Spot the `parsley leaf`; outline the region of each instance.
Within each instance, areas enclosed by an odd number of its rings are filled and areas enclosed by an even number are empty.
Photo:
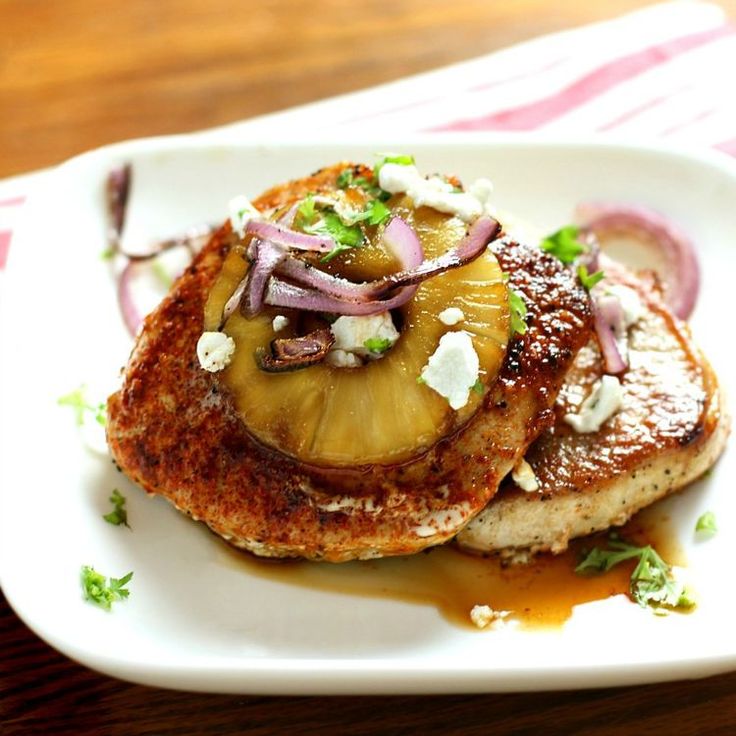
[[[508,296],[510,312],[510,324],[511,336],[517,334],[524,335],[527,329],[525,318],[527,314],[527,308],[523,298],[520,294],[511,288],[508,288]]]
[[[322,218],[312,225],[307,225],[303,227],[305,233],[317,235],[326,235],[332,238],[337,244],[329,253],[322,257],[321,262],[327,262],[339,254],[349,249],[363,246],[364,236],[361,228],[357,225],[345,225],[337,214],[333,212],[327,211],[320,214]]]
[[[715,515],[712,511],[707,511],[698,518],[695,528],[697,532],[705,532],[711,535],[716,533],[718,530]]]
[[[125,587],[134,575],[132,571],[119,579],[113,578],[108,579],[90,566],[81,567],[81,582],[85,600],[101,607],[106,610],[110,610],[113,602],[125,599],[129,596],[129,592]]]
[[[475,393],[482,396],[484,392],[484,387],[480,379],[479,378],[471,388]]]
[[[354,176],[353,172],[350,168],[342,170],[337,178],[336,183],[338,188],[344,189],[353,184]]]
[[[630,579],[630,594],[632,599],[644,608],[648,606],[654,609],[669,608],[691,608],[696,603],[682,585],[675,580],[671,568],[650,545],[639,547],[630,544],[612,535],[608,543],[609,549],[594,548],[575,569],[575,573],[596,572],[606,572],[619,563],[631,559],[639,559]]]
[[[60,406],[69,406],[74,410],[76,423],[80,427],[84,422],[85,413],[88,412],[92,413],[96,421],[103,426],[106,424],[106,403],[92,404],[85,397],[86,386],[82,385],[80,387],[66,395],[59,398],[56,403]]]
[[[389,338],[378,338],[375,337],[367,339],[364,343],[364,347],[372,353],[379,354],[383,354],[391,347],[392,343]]]
[[[303,230],[308,226],[313,224],[317,216],[316,204],[312,195],[308,195],[300,204],[297,209],[294,222],[295,226]]]
[[[579,232],[579,228],[573,225],[568,225],[545,238],[540,245],[542,249],[558,258],[562,263],[569,264],[582,254],[587,251],[587,246],[578,240]]]
[[[605,278],[605,273],[601,270],[589,275],[587,267],[582,264],[578,266],[578,277],[586,291],[590,291],[595,285]]]
[[[109,499],[109,501],[113,504],[114,508],[110,513],[103,515],[103,519],[109,523],[117,526],[121,524],[129,528],[130,527],[127,521],[127,511],[125,508],[126,498],[116,489],[114,489]]]
[[[364,211],[352,218],[354,223],[365,221],[370,225],[379,225],[389,217],[391,212],[385,204],[379,200],[372,200],[366,207]]]

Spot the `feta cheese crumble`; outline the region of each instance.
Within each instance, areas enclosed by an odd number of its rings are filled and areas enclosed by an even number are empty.
[[[426,385],[447,399],[453,410],[459,410],[468,403],[471,389],[478,382],[480,365],[478,357],[469,334],[462,331],[452,331],[441,336],[438,346],[421,373],[421,378]]]
[[[644,306],[636,291],[631,288],[621,284],[613,284],[604,288],[604,294],[612,296],[618,299],[621,305],[623,313],[624,323],[623,328],[627,329],[637,323],[644,315],[646,311]]]
[[[216,372],[225,368],[231,361],[235,348],[235,342],[231,337],[221,332],[211,332],[204,332],[200,337],[197,344],[197,356],[201,367],[210,372]]]
[[[471,222],[484,213],[485,205],[473,194],[466,192],[454,192],[452,184],[439,177],[432,177],[425,179],[414,165],[405,165],[386,162],[379,171],[379,184],[382,189],[392,194],[404,192],[412,199],[415,207],[427,206],[440,212],[456,215],[465,222]]]
[[[439,313],[438,317],[442,323],[449,326],[453,326],[464,320],[465,316],[462,310],[456,307],[449,307]]]
[[[523,490],[527,492],[534,492],[539,490],[539,483],[530,464],[522,457],[514,467],[511,474],[513,482]]]
[[[614,376],[605,375],[595,383],[590,394],[584,401],[581,406],[578,414],[566,414],[563,420],[579,433],[597,432],[603,424],[620,409],[623,401],[623,389],[618,378]]]
[[[471,621],[479,628],[483,629],[489,627],[494,628],[498,628],[510,614],[510,611],[499,611],[493,610],[489,605],[475,605],[470,612]]]
[[[335,339],[331,352],[341,352],[372,359],[380,358],[399,338],[399,334],[394,325],[389,311],[374,315],[362,316],[341,316],[330,327]],[[380,352],[371,351],[367,344],[373,341],[383,341],[387,349]],[[339,364],[331,361],[334,366]],[[358,360],[358,365],[363,364]]]
[[[278,332],[284,329],[289,325],[290,321],[288,318],[282,315],[276,315],[272,322],[272,327],[274,332]]]
[[[245,227],[248,221],[254,219],[261,219],[262,215],[254,206],[247,197],[243,195],[239,195],[230,200],[229,205],[230,219],[233,230],[242,238],[245,233]]]

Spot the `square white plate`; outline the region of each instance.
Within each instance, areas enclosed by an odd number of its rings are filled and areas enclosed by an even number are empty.
[[[341,159],[372,161],[376,151],[396,150],[414,153],[422,170],[456,172],[466,181],[485,175],[494,181],[498,205],[550,230],[570,220],[574,205],[582,199],[623,200],[649,205],[668,214],[695,237],[703,264],[703,288],[692,330],[726,385],[735,383],[733,332],[730,316],[736,271],[736,167],[724,158],[602,143],[545,142],[472,136],[388,141],[274,145],[231,142],[221,136],[134,141],[87,154],[56,169],[28,207],[24,224],[14,239],[2,302],[0,388],[0,579],[10,604],[37,634],[72,658],[111,675],[153,685],[208,691],[255,693],[410,693],[530,690],[615,685],[710,675],[736,667],[736,636],[732,622],[735,598],[729,567],[736,554],[736,498],[732,491],[735,453],[728,451],[711,476],[668,503],[701,601],[693,615],[659,618],[618,598],[578,607],[569,622],[558,630],[477,632],[450,625],[432,607],[298,588],[252,575],[227,563],[220,541],[158,499],[150,500],[117,473],[109,458],[89,453],[74,430],[71,413],[58,407],[56,399],[82,383],[112,391],[132,344],[121,321],[108,265],[99,256],[105,245],[104,181],[111,166],[131,160],[136,175],[125,238],[134,243],[180,233],[187,225],[225,220],[228,199],[241,192],[253,196],[268,186]],[[107,613],[82,601],[78,579],[82,563],[116,576],[135,570],[130,598]],[[113,486],[127,497],[133,532],[102,522]],[[706,508],[715,511],[721,532],[707,543],[694,541],[694,521]]]

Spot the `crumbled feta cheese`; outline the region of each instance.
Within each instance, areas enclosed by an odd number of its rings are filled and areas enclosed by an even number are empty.
[[[231,224],[234,231],[242,238],[245,232],[245,227],[248,221],[254,219],[259,219],[263,216],[254,206],[245,195],[240,195],[230,200],[229,207]]]
[[[453,326],[464,320],[465,316],[462,310],[456,307],[449,307],[439,313],[438,317],[442,323],[449,326]]]
[[[522,457],[514,467],[512,471],[512,479],[518,487],[527,492],[534,492],[539,490],[539,483],[530,464]]]
[[[371,352],[365,343],[372,340],[388,341],[389,348],[398,340],[399,334],[394,325],[389,312],[383,312],[375,315],[363,316],[340,316],[331,326],[331,330],[335,338],[332,351],[343,351],[359,356],[375,359],[381,357],[383,353]]]
[[[564,421],[574,428],[575,432],[582,433],[596,432],[612,416],[619,410],[623,401],[623,389],[618,378],[605,374],[593,387],[591,392],[582,404],[578,414],[568,414],[564,415]]]
[[[491,203],[491,198],[493,191],[493,184],[488,178],[479,178],[472,183],[468,188],[469,193],[478,200],[482,207],[485,214],[490,215],[494,215],[496,210]]]
[[[479,359],[469,334],[461,331],[452,331],[441,336],[438,346],[421,373],[421,377],[425,384],[447,399],[453,409],[458,410],[468,403],[470,392],[479,377]]]
[[[604,294],[613,296],[619,300],[623,311],[624,321],[624,329],[628,329],[642,318],[646,311],[642,302],[635,290],[621,284],[613,284],[605,287]]]
[[[333,366],[341,368],[350,368],[359,367],[363,365],[361,358],[351,352],[347,352],[340,349],[333,349],[326,355],[326,361]]]
[[[471,621],[479,628],[483,629],[488,627],[497,628],[510,615],[511,611],[496,611],[487,605],[475,605],[470,612]]]
[[[379,174],[379,184],[382,189],[391,193],[405,192],[412,200],[415,207],[426,206],[441,212],[455,215],[466,222],[470,222],[483,214],[484,208],[477,198],[468,192],[453,192],[453,186],[446,181],[438,177],[432,177],[425,179],[418,171],[416,166],[387,163],[381,167]]]
[[[235,343],[232,338],[221,332],[204,332],[199,339],[197,345],[197,354],[200,365],[203,369],[212,372],[216,372],[225,368],[230,362],[235,349]]]
[[[290,322],[288,318],[282,315],[276,315],[272,322],[272,327],[274,332],[278,332],[282,330],[288,326]]]

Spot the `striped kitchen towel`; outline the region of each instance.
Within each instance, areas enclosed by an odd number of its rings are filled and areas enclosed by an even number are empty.
[[[736,69],[736,29],[719,7],[706,3],[681,0],[652,6],[619,18],[539,38],[474,60],[347,95],[226,126],[204,134],[237,133],[260,138],[331,133],[379,136],[438,131],[537,131],[564,136],[590,134],[613,135],[639,140],[665,140],[674,145],[709,146],[736,156],[736,97],[733,93],[730,70]],[[4,266],[18,212],[39,174],[0,182],[0,270]]]

